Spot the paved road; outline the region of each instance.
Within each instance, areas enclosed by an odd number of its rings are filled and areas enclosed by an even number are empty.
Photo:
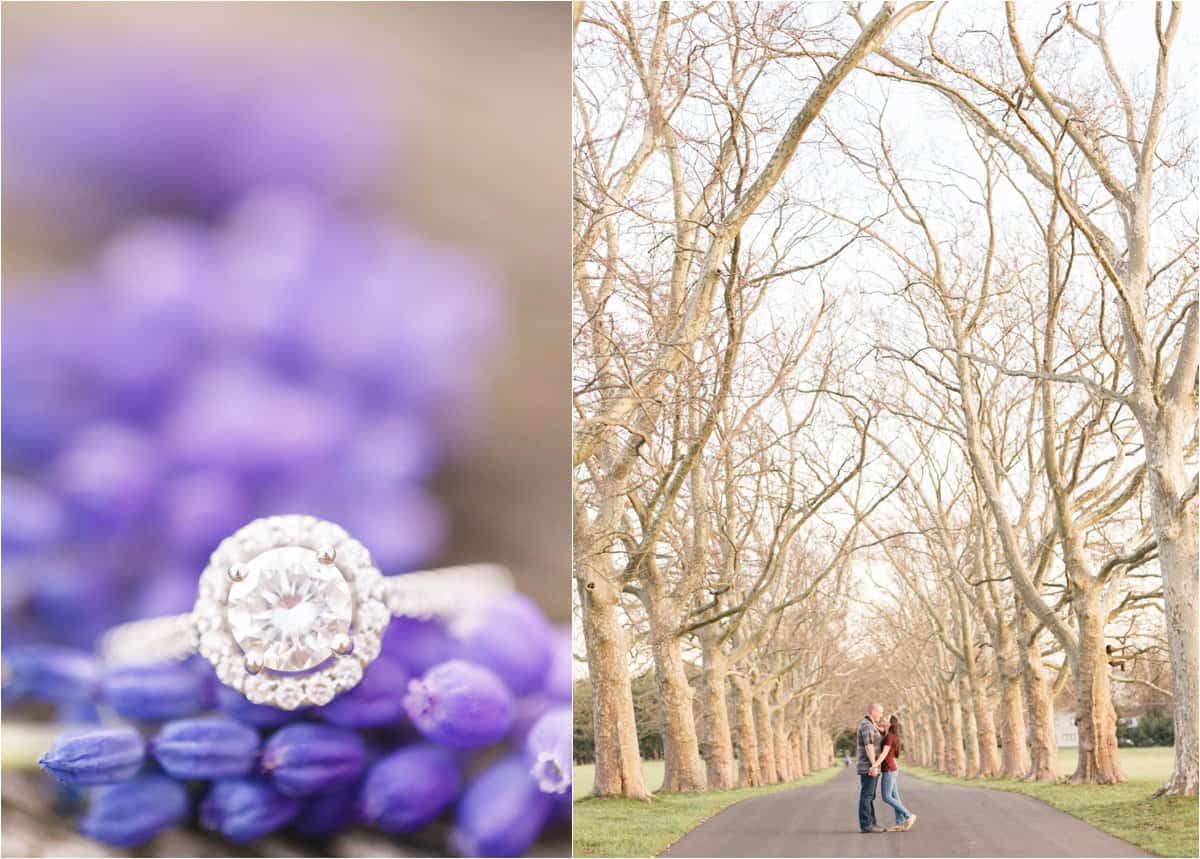
[[[1150,855],[1079,820],[1031,798],[1015,793],[926,782],[901,773],[900,793],[905,805],[919,817],[912,830],[903,833],[859,834],[857,823],[858,776],[847,770],[825,785],[802,788],[747,800],[729,808],[697,827],[660,855],[667,857],[1139,857]],[[882,826],[894,824],[892,809],[876,798],[876,816]]]

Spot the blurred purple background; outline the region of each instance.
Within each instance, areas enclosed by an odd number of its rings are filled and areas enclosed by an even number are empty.
[[[367,544],[386,573],[460,560],[499,560],[557,623],[569,617],[569,415],[561,401],[568,384],[569,64],[567,6],[394,4],[34,4],[3,8],[3,457],[4,643],[50,640],[85,646],[116,619],[189,608],[202,562],[219,539],[256,515],[302,511],[338,521]]]

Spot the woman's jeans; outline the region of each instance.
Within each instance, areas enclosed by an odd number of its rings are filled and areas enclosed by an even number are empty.
[[[898,790],[898,778],[899,772],[894,770],[881,773],[881,799],[894,809],[896,825],[902,824],[912,815],[905,807],[900,798]]]

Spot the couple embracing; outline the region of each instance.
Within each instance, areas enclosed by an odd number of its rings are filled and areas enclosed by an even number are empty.
[[[916,823],[916,816],[907,810],[900,799],[898,787],[899,769],[896,761],[902,752],[901,729],[898,717],[893,714],[885,721],[882,705],[876,703],[871,706],[857,728],[857,771],[860,777],[859,814],[859,830],[864,833],[878,833],[888,831],[906,831]],[[887,830],[877,825],[874,806],[876,788],[880,780],[882,800],[894,809],[896,824]]]

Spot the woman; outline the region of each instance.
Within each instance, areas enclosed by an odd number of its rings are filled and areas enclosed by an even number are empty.
[[[902,749],[900,721],[896,715],[891,715],[881,750],[883,756],[880,767],[881,775],[881,798],[894,809],[896,824],[887,831],[907,831],[915,824],[916,816],[907,810],[901,801],[898,790],[898,766],[896,760],[901,754]]]

